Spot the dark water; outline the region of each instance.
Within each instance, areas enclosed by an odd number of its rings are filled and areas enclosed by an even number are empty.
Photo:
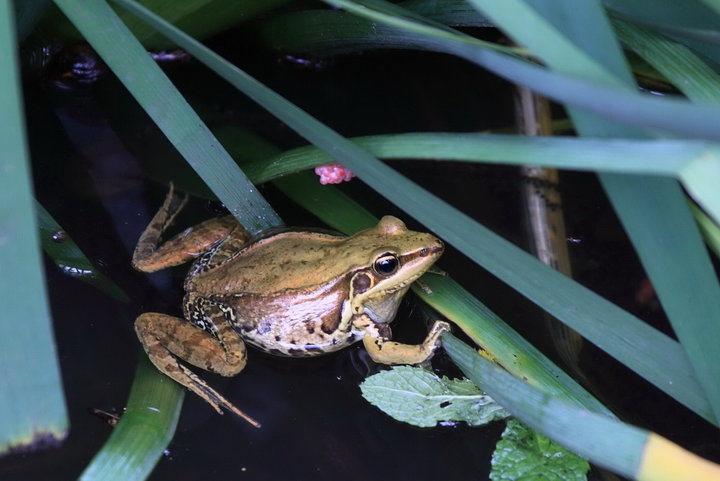
[[[129,261],[135,241],[162,200],[166,187],[147,178],[142,154],[164,143],[111,74],[89,87],[60,88],[51,74],[25,82],[37,197],[94,262],[132,297],[129,304],[119,303],[47,263],[47,278],[71,424],[71,435],[60,448],[0,459],[0,479],[76,479],[109,434],[111,428],[87,412],[90,407],[121,413],[131,383],[139,346],[132,330],[133,319],[144,310],[178,313],[184,267],[149,277],[131,270]],[[259,431],[229,416],[220,416],[193,395],[187,395],[175,438],[150,479],[348,479],[487,480],[491,455],[503,424],[471,429],[463,425],[424,430],[396,422],[362,400],[358,384],[377,368],[358,345],[336,354],[305,360],[275,358],[252,350],[247,368],[231,381],[203,373],[203,377],[264,425]],[[410,131],[472,131],[511,126],[511,89],[477,68],[446,56],[400,52],[348,56],[315,70],[277,59],[267,52],[260,56],[243,55],[238,59],[251,73],[347,136]],[[584,283],[665,330],[668,326],[656,305],[637,303],[634,294],[645,276],[593,176],[568,173],[562,179],[577,274]],[[507,238],[521,245],[523,228],[518,194],[520,181],[514,169],[472,165],[395,162],[398,169]],[[720,458],[716,432],[705,423],[592,348],[585,349],[585,364],[613,407],[628,420],[657,431],[710,458]],[[243,124],[285,149],[303,143],[294,134],[191,61],[167,68],[183,92],[211,125]],[[440,264],[549,355],[553,352],[536,309],[450,248]],[[424,328],[409,299],[403,306],[393,329],[399,341],[420,341]],[[342,187],[378,214],[390,213],[405,217],[358,180]],[[317,223],[270,187],[262,191],[289,224],[304,225]],[[217,213],[217,206],[196,198],[180,222],[184,227]],[[442,372],[455,372],[442,353],[433,362]],[[635,411],[639,404],[652,408]]]

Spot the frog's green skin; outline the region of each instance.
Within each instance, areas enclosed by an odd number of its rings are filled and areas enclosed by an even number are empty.
[[[335,351],[361,340],[373,359],[384,364],[417,364],[429,359],[439,344],[440,335],[449,329],[448,323],[437,321],[422,345],[407,345],[392,341],[388,324],[394,317],[399,304],[410,285],[434,263],[443,251],[443,244],[431,234],[409,231],[401,221],[391,216],[383,217],[377,226],[346,237],[305,230],[273,229],[253,239],[231,216],[210,220],[186,231],[160,245],[160,236],[183,206],[171,190],[164,204],[141,236],[132,263],[140,271],[151,272],[195,259],[185,281],[184,319],[158,313],[144,313],[135,322],[138,336],[150,358],[159,370],[194,391],[221,412],[221,406],[259,426],[179,362],[178,358],[198,367],[227,376],[233,376],[244,368],[246,360],[244,340],[271,354],[298,357],[312,356]]]

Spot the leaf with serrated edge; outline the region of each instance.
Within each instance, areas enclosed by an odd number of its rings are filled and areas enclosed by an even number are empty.
[[[384,371],[369,377],[359,386],[366,400],[397,420],[421,427],[433,427],[439,422],[463,421],[472,426],[478,426],[506,418],[509,414],[468,380],[451,380],[445,377],[441,378],[433,373],[422,368],[406,366],[396,366],[390,370]]]
[[[531,430],[515,419],[509,421],[492,457],[490,479],[494,481],[512,480],[517,481],[543,480],[552,481],[584,481],[590,465],[583,459],[565,450],[542,435]]]

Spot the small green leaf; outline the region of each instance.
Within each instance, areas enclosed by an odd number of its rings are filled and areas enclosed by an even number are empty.
[[[507,425],[497,445],[491,461],[492,469],[489,478],[493,481],[509,480],[520,481],[540,480],[547,481],[566,481],[585,480],[590,467],[587,461],[569,452],[540,434],[531,430],[517,420],[513,419],[508,421]]]
[[[418,367],[398,366],[390,370],[381,372],[367,378],[360,386],[362,393],[366,400],[397,420],[421,427],[434,427],[438,422],[449,421],[464,421],[473,426],[480,426],[496,420],[507,418],[509,414],[468,380],[451,380],[445,377],[441,378],[429,371]]]

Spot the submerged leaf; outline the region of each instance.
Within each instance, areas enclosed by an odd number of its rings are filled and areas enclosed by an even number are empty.
[[[538,480],[551,481],[576,481],[585,480],[590,467],[587,461],[569,452],[540,434],[531,430],[517,420],[512,419],[508,422],[500,440],[497,445],[491,461],[492,468],[489,478],[493,481],[510,480],[521,481]]]
[[[35,207],[42,246],[44,251],[65,274],[95,286],[103,292],[122,302],[128,302],[128,298],[122,289],[98,270],[83,253],[77,245],[40,203],[36,202]]]
[[[452,380],[445,377],[441,378],[433,373],[419,367],[397,366],[390,370],[381,372],[367,378],[360,386],[362,393],[366,400],[397,420],[421,427],[433,427],[439,422],[464,421],[473,426],[478,426],[509,417],[508,413],[480,390],[470,380]]]

